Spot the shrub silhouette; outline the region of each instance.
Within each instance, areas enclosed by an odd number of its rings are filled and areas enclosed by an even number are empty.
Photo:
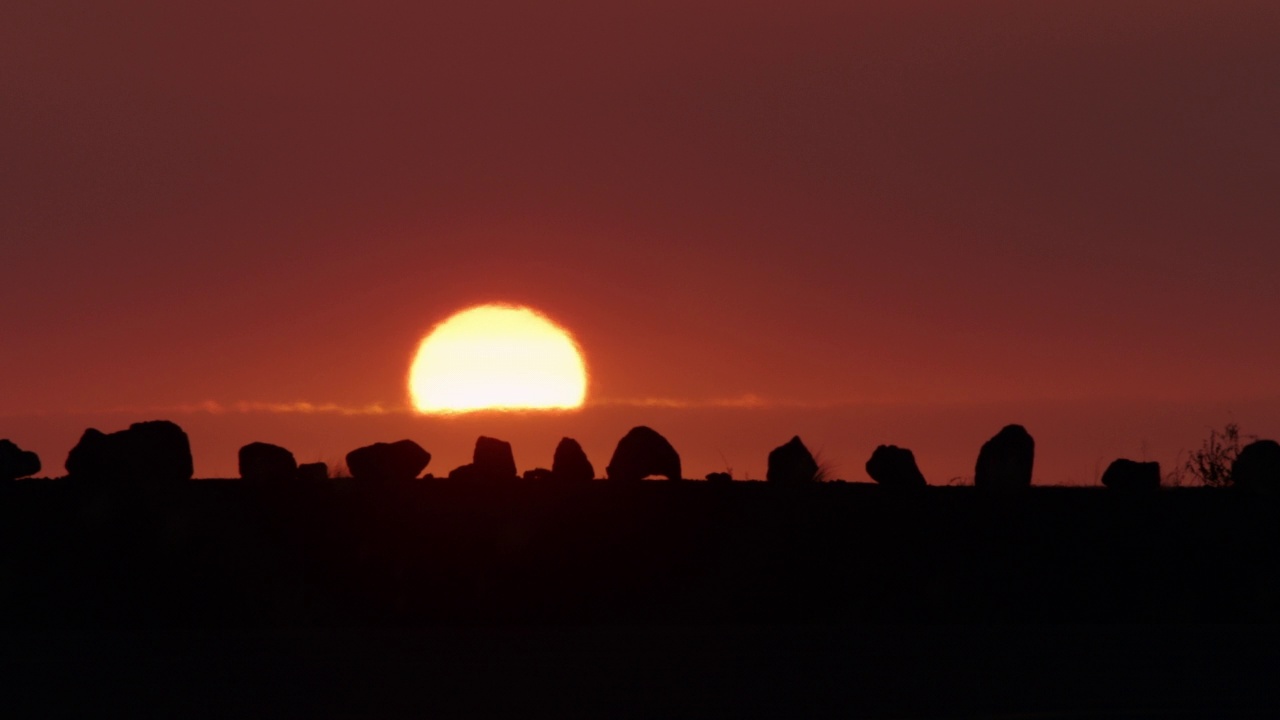
[[[1226,487],[1231,485],[1232,481],[1231,469],[1241,451],[1241,437],[1238,425],[1230,422],[1222,430],[1212,429],[1198,450],[1192,452],[1185,464],[1185,471],[1202,484],[1209,487]]]

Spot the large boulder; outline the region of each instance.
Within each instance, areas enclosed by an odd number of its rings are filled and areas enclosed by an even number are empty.
[[[671,480],[682,480],[682,471],[680,457],[671,444],[660,434],[646,426],[638,426],[633,428],[620,440],[606,469],[606,475],[610,480],[633,481],[641,480],[649,476],[663,476]]]
[[[1269,494],[1280,494],[1280,444],[1272,440],[1258,440],[1242,448],[1234,461],[1231,473],[1232,483],[1234,487],[1244,490]]]
[[[298,465],[293,454],[285,448],[268,443],[254,442],[240,448],[238,455],[238,465],[241,478],[250,481],[285,482],[295,479],[298,471]]]
[[[559,443],[555,449],[551,471],[556,479],[568,481],[589,481],[595,479],[595,471],[593,466],[578,442],[572,438],[564,437]]]
[[[498,439],[484,436],[480,436],[476,442],[473,453],[473,464],[482,475],[498,479],[508,479],[517,477],[517,468],[514,458],[511,443]]]
[[[771,483],[788,484],[800,484],[812,482],[816,479],[819,469],[817,462],[798,436],[794,436],[790,441],[774,449],[768,454],[766,480]]]
[[[518,475],[510,443],[498,439],[482,436],[477,439],[473,452],[473,462],[453,469],[448,476],[451,480],[474,481],[493,481],[513,479]]]
[[[1161,479],[1160,466],[1158,462],[1140,462],[1122,458],[1116,460],[1110,464],[1102,475],[1101,483],[1111,489],[1124,492],[1153,492],[1159,490]]]
[[[193,473],[193,462],[188,438],[185,432],[174,422],[160,420],[137,423],[122,431],[106,434],[92,428],[86,430],[78,444],[70,452],[65,464],[68,476],[74,480],[102,481],[130,485],[148,485],[191,480]]]
[[[9,481],[34,475],[42,469],[41,461],[35,452],[25,451],[8,439],[0,440],[0,481]]]
[[[346,463],[353,479],[379,482],[416,479],[432,459],[430,453],[411,440],[406,439],[392,443],[376,443],[372,445],[357,448],[346,455]]]
[[[975,467],[974,486],[980,488],[998,491],[1016,490],[1029,487],[1031,483],[1034,458],[1034,439],[1021,425],[1007,425],[982,446]]]
[[[866,472],[875,482],[885,487],[900,488],[914,488],[925,487],[927,483],[918,466],[911,450],[892,445],[879,445],[865,464]]]

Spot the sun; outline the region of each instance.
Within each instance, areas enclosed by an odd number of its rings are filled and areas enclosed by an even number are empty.
[[[540,313],[526,307],[490,304],[462,310],[435,327],[421,342],[409,373],[408,384],[413,407],[420,413],[455,413],[489,409],[569,409],[581,407],[586,395],[587,373],[582,353],[570,333]]]

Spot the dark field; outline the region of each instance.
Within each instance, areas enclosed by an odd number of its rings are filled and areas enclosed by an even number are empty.
[[[1167,490],[1143,497],[1096,489],[1043,488],[1002,496],[961,488],[932,488],[910,495],[852,483],[789,488],[756,483],[467,484],[431,481],[379,486],[339,480],[317,485],[256,486],[238,481],[196,481],[159,494],[131,495],[54,482],[26,481],[0,488],[0,611],[6,637],[1,675],[12,702],[75,713],[142,702],[170,716],[530,717],[870,716],[874,717],[1075,716],[1268,716],[1279,708],[1280,652],[1280,508],[1274,499],[1203,489]]]

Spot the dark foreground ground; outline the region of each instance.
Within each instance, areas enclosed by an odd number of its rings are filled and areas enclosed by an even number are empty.
[[[1280,709],[1280,519],[1276,502],[1197,488],[1129,498],[1102,490],[1041,488],[1013,497],[986,497],[969,488],[934,488],[913,496],[842,484],[793,489],[754,484],[657,483],[562,486],[539,484],[460,485],[435,480],[372,488],[350,482],[266,489],[235,482],[201,481],[156,494],[133,494],[35,481],[0,487],[0,690],[13,715],[270,717],[1273,717]]]

